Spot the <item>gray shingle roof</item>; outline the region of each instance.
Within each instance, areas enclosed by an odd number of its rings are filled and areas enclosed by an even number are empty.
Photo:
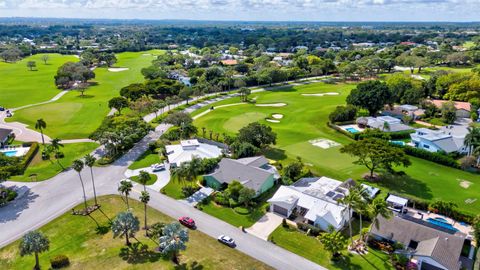
[[[0,128],[0,142],[4,142],[13,131],[14,130],[8,129]]]
[[[428,256],[449,269],[454,270],[461,269],[460,256],[465,239],[465,235],[458,233],[454,234],[435,229],[403,218],[398,216],[395,216],[388,220],[380,216],[378,218],[378,227],[373,225],[372,233],[387,239],[402,243],[407,247],[412,240],[418,242],[418,246],[414,253],[420,256]]]
[[[220,162],[217,169],[213,173],[209,174],[221,183],[226,183],[228,184],[234,181],[238,181],[243,185],[256,191],[259,191],[264,182],[270,177],[273,173],[258,167],[264,165],[267,160],[263,157],[257,157],[253,158],[249,158],[236,160],[227,158],[223,158]]]

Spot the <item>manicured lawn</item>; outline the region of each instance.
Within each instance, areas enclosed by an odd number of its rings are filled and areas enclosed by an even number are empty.
[[[161,192],[166,195],[172,198],[177,199],[183,199],[185,198],[182,192],[182,187],[184,187],[184,185],[178,181],[173,177],[172,178],[168,184],[166,186],[162,188]]]
[[[154,57],[153,55],[144,55],[149,52],[127,52],[117,54],[118,62],[115,66],[129,68],[128,70],[119,72],[111,72],[104,68],[99,68],[95,69],[96,77],[94,81],[99,84],[90,86],[85,93],[85,97],[81,97],[79,92],[75,91],[69,92],[58,101],[51,103],[28,108],[17,111],[14,116],[8,121],[18,121],[27,124],[32,128],[37,119],[42,118],[46,121],[47,127],[44,132],[52,138],[71,139],[86,138],[99,126],[101,122],[110,110],[108,107],[108,100],[117,95],[121,88],[131,83],[144,81],[140,69],[149,66]],[[35,83],[16,76],[16,80],[31,84]],[[53,74],[45,74],[47,80],[53,82]],[[8,89],[2,88],[2,91],[8,92]],[[154,51],[158,54],[161,51]]]
[[[250,213],[245,215],[237,213],[233,208],[225,207],[217,204],[211,201],[207,204],[201,206],[201,210],[205,212],[234,226],[238,227],[242,226],[246,228],[251,227],[257,221],[266,213],[265,209],[267,204],[266,203],[262,203],[255,207],[251,209]]]
[[[117,213],[127,210],[121,196],[108,196],[99,198],[102,211],[97,211],[92,214],[92,218],[80,216],[73,216],[68,212],[39,229],[50,238],[50,250],[40,255],[41,269],[50,269],[49,259],[61,254],[69,257],[71,265],[68,269],[272,269],[262,263],[242,253],[218,243],[215,239],[195,230],[189,230],[190,239],[186,250],[180,253],[180,266],[176,266],[169,260],[163,258],[158,254],[151,251],[157,246],[157,240],[145,237],[143,230],[137,233],[136,238],[143,244],[148,246],[148,251],[136,255],[126,247],[124,239],[114,239],[108,226],[109,220],[114,218]],[[0,269],[31,269],[34,264],[34,256],[20,257],[18,249],[19,240],[0,250]],[[171,218],[149,207],[148,211],[149,223],[160,222],[174,222]],[[143,221],[143,204],[132,200],[130,204],[135,215]],[[100,229],[98,229],[95,222],[99,223]],[[132,238],[132,244],[138,241]]]
[[[157,179],[157,176],[154,174],[149,174],[151,178],[149,181],[147,181],[146,185],[151,185],[155,183]],[[131,179],[131,180],[135,182],[140,183],[139,180],[139,176],[133,176],[129,178]]]
[[[148,150],[142,154],[138,159],[129,166],[129,169],[136,170],[134,169],[139,169],[148,167],[153,164],[159,163],[161,162],[159,154],[151,151],[152,150]]]
[[[60,164],[58,164],[57,160],[52,156],[51,161],[47,160],[42,160],[41,153],[43,146],[41,146],[38,152],[32,160],[30,164],[26,170],[23,175],[20,175],[11,177],[11,180],[25,182],[46,180],[54,176],[59,173],[63,170],[61,165],[65,168],[69,167],[75,159],[83,158],[87,154],[91,153],[95,149],[98,147],[98,143],[76,143],[74,144],[65,144],[61,151],[64,153],[65,157],[59,160]]]
[[[360,256],[352,254],[346,251],[343,252],[344,258],[340,261],[335,263],[331,262],[329,253],[323,249],[323,245],[315,238],[297,230],[298,229],[290,227],[285,229],[281,224],[268,238],[277,245],[286,249],[296,254],[306,258],[329,269],[394,269],[390,264],[388,255],[370,248],[368,254]]]
[[[220,134],[225,133],[233,135],[242,127],[230,124],[233,118],[236,123],[247,123],[257,121],[270,126],[277,134],[277,143],[272,150],[265,153],[267,157],[285,164],[299,156],[314,173],[342,180],[350,178],[359,179],[368,170],[364,167],[353,164],[354,158],[339,152],[340,146],[325,149],[314,146],[308,141],[316,139],[328,139],[343,145],[351,143],[351,139],[335,131],[327,126],[328,115],[336,106],[345,104],[345,98],[355,85],[314,83],[314,84],[285,88],[281,90],[253,93],[250,97],[257,97],[256,104],[284,102],[288,106],[280,107],[258,107],[253,104],[249,104],[218,108],[195,120],[194,123],[200,131],[202,127]],[[385,192],[392,191],[401,194],[428,200],[440,199],[454,202],[458,204],[460,209],[477,215],[480,204],[480,175],[465,172],[423,160],[411,157],[412,165],[407,169],[397,168],[407,173],[411,179],[372,184],[382,187]],[[268,116],[273,113],[277,113],[285,115],[278,123],[271,123],[261,119],[250,119],[251,115],[260,114]],[[335,96],[301,96],[307,93],[324,93],[327,92],[336,92],[340,94]],[[239,103],[238,97],[217,103],[222,104]],[[467,189],[459,184],[464,180],[471,183]]]
[[[49,58],[46,66],[41,59],[44,54],[40,54],[27,57],[15,63],[10,63],[0,62],[0,72],[1,76],[0,85],[1,92],[0,99],[0,105],[8,108],[12,108],[46,101],[52,98],[60,92],[56,87],[54,83],[54,77],[58,68],[64,63],[69,61],[73,62],[77,62],[78,58],[70,55],[48,54]],[[33,71],[29,71],[26,64],[29,61],[35,61],[37,65],[37,70]]]

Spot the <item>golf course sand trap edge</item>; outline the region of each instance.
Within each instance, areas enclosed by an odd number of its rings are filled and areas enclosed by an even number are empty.
[[[275,119],[281,119],[285,116],[282,114],[274,113],[276,114],[272,114],[272,118]]]
[[[113,72],[120,72],[129,70],[129,68],[108,68],[108,71]]]
[[[319,97],[324,96],[335,96],[340,94],[336,92],[328,92],[326,93],[320,93],[306,94],[302,94],[302,96],[321,96]]]
[[[331,140],[321,138],[319,139],[309,140],[309,143],[313,145],[314,146],[319,147],[325,149],[327,149],[333,147],[340,146],[340,144]]]
[[[271,119],[267,119],[269,118],[265,119],[267,122],[276,123],[280,123],[280,121],[279,120]]]
[[[271,103],[269,104],[255,104],[255,106],[262,107],[282,107],[288,105],[285,103]]]

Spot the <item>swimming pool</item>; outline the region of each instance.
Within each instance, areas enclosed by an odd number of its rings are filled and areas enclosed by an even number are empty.
[[[394,140],[390,141],[391,143],[396,145],[405,146],[405,142],[401,141],[397,141]]]
[[[357,129],[350,127],[348,128],[345,129],[345,130],[353,134],[354,133],[358,133],[359,131]]]
[[[456,232],[459,229],[457,229],[450,224],[447,220],[443,218],[438,217],[436,218],[428,218],[427,220],[428,222],[437,226],[445,228]]]
[[[10,150],[12,151],[1,152],[4,154],[9,157],[13,157],[17,155],[17,150]]]

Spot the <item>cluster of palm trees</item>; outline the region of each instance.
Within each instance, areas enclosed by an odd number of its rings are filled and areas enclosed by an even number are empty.
[[[193,183],[201,173],[202,167],[202,161],[199,157],[193,156],[190,162],[186,162],[182,163],[177,167],[172,170],[172,176],[180,183],[185,186],[187,185],[185,184]]]
[[[148,191],[146,189],[146,185],[151,179],[151,175],[147,172],[142,170],[139,174],[138,182],[143,185],[143,190],[139,198],[140,200],[144,205],[144,229],[146,230],[146,234],[148,234],[147,211],[147,207],[148,203],[150,200],[150,195]],[[133,185],[131,181],[125,179],[121,181],[119,186],[118,188],[118,192],[125,196],[125,201],[127,206],[127,210],[130,210],[129,197],[130,194],[133,188]]]
[[[90,168],[91,179],[93,188],[95,206],[97,207],[98,205],[96,190],[93,171],[93,167],[96,161],[95,157],[89,154],[87,154],[84,158],[84,160],[82,160],[78,159],[73,162],[72,167],[78,174],[82,189],[83,193],[84,203],[84,209],[85,213],[88,213],[88,209],[87,200],[84,182],[82,177],[81,172],[84,168],[86,166]]]
[[[354,185],[350,190],[348,194],[343,198],[338,201],[339,204],[343,204],[347,209],[349,217],[351,216],[353,211],[359,215],[359,231],[361,236],[361,240],[364,240],[364,236],[362,231],[363,227],[363,217],[368,216],[372,221],[368,234],[370,234],[373,226],[378,226],[378,216],[381,216],[387,219],[393,215],[386,202],[383,198],[379,197],[375,198],[374,200],[370,200],[368,191],[360,185]],[[354,244],[352,228],[352,222],[351,217],[348,221],[349,235],[351,242],[352,247]]]
[[[59,150],[65,146],[61,143],[61,139],[57,138],[52,139],[50,143],[46,145],[44,137],[43,130],[47,128],[47,123],[41,118],[36,121],[35,125],[35,129],[39,130],[41,134],[42,142],[44,149],[42,153],[46,157],[53,153],[58,164],[64,171],[65,167],[60,163],[60,158],[64,157],[63,156],[62,152]]]

